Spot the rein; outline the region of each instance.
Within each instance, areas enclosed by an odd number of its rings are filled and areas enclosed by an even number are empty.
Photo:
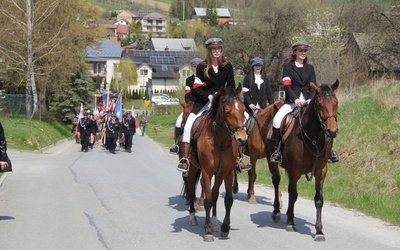
[[[315,158],[311,172],[311,176],[309,176],[305,174],[307,181],[311,181],[316,168],[317,162],[319,157],[323,154],[326,149],[327,145],[332,141],[332,138],[327,134],[328,129],[324,122],[328,119],[333,118],[337,121],[337,116],[335,115],[329,114],[326,118],[322,119],[318,111],[318,106],[315,101],[315,98],[320,97],[317,94],[314,98],[314,111],[316,114],[320,123],[322,129],[319,134],[316,140],[313,140],[306,132],[302,123],[304,116],[305,111],[301,113],[299,121],[303,141],[306,142],[306,140],[306,139],[311,142],[315,149],[315,151],[308,146],[305,142],[305,145],[310,152],[315,156]],[[324,135],[325,142],[322,149],[319,149],[317,144],[320,140],[322,135]],[[326,95],[329,96],[335,96],[333,95]]]

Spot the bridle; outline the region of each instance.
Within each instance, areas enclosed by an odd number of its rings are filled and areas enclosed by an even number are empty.
[[[313,99],[314,111],[318,118],[320,125],[322,129],[319,134],[316,140],[314,140],[307,134],[305,130],[302,122],[305,112],[302,112],[300,118],[299,116],[299,121],[302,138],[304,142],[306,142],[306,139],[310,141],[315,150],[312,149],[307,143],[304,143],[306,147],[315,157],[315,158],[311,173],[311,177],[305,174],[307,181],[311,181],[315,170],[318,158],[324,153],[328,144],[332,142],[333,138],[329,132],[328,133],[328,128],[325,123],[329,119],[333,117],[337,123],[337,115],[329,114],[325,117],[323,119],[320,115],[317,101],[315,100],[321,95],[315,95]],[[318,141],[320,141],[322,135],[324,135],[325,142],[321,150],[318,146]],[[335,94],[326,94],[325,96],[335,97]]]

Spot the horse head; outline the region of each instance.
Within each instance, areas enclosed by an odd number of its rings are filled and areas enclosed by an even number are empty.
[[[245,104],[241,101],[240,96],[242,90],[242,86],[240,82],[236,89],[230,88],[222,88],[219,92],[214,98],[211,112],[214,113],[215,121],[217,125],[225,127],[231,136],[235,138],[239,145],[245,145],[247,138],[247,134],[245,130],[245,118],[244,114],[245,110]]]
[[[314,107],[322,127],[327,135],[331,138],[335,138],[337,136],[338,130],[337,118],[338,114],[338,100],[334,92],[338,88],[339,84],[339,80],[336,80],[331,86],[327,85],[323,85],[320,87],[316,86],[313,82],[310,83],[311,88],[315,91],[315,102]]]

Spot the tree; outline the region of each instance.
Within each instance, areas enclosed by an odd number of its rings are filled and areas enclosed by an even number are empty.
[[[35,112],[34,108],[38,107],[39,91],[44,101],[49,93],[55,93],[60,87],[65,91],[65,85],[69,83],[69,78],[72,72],[76,72],[80,69],[85,57],[84,48],[93,42],[93,38],[101,34],[96,29],[97,19],[100,15],[92,5],[90,0],[73,0],[69,1],[51,0],[34,1],[30,0],[8,0],[0,2],[0,31],[9,39],[0,39],[0,57],[4,59],[7,71],[2,79],[10,85],[25,82],[26,106],[26,116],[31,117]],[[15,83],[16,76],[19,81]],[[31,100],[33,96],[33,105]]]
[[[116,82],[118,84],[117,89],[118,92],[122,90],[125,96],[129,91],[129,86],[137,84],[137,78],[138,78],[136,65],[135,65],[131,59],[123,57],[120,62],[118,66],[114,69]]]
[[[75,116],[77,112],[79,112],[80,105],[83,104],[85,108],[90,107],[92,100],[93,96],[92,94],[95,90],[95,84],[93,81],[91,76],[87,74],[82,76],[80,73],[73,74],[70,79],[70,88],[56,96],[57,98],[50,107],[50,111],[54,117],[65,122],[70,122]]]

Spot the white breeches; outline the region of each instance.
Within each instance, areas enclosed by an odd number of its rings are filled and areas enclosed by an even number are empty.
[[[183,118],[183,112],[181,112],[176,121],[175,127],[180,128],[181,126],[181,125]]]
[[[184,129],[182,141],[185,142],[190,142],[191,133],[191,129],[194,122],[196,118],[200,116],[204,111],[209,110],[210,106],[208,103],[196,114],[192,113],[190,113],[186,122]]]
[[[295,103],[291,103],[289,104],[284,104],[278,111],[274,117],[273,122],[273,127],[276,128],[280,128],[281,123],[286,114],[287,114],[293,110],[296,106],[296,104]],[[302,93],[301,94],[299,98],[300,99],[303,101],[305,101],[305,99]]]

